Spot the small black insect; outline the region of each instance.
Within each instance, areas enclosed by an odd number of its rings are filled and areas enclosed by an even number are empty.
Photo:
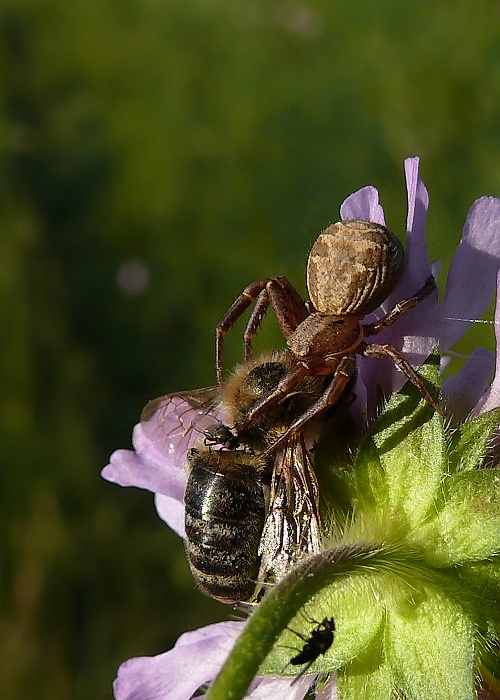
[[[220,445],[220,446],[230,450],[236,450],[240,445],[240,441],[228,426],[219,421],[212,426],[203,431],[204,437],[204,442],[205,446],[211,446]]]
[[[304,641],[304,645],[301,651],[288,662],[292,665],[296,665],[307,664],[293,680],[292,685],[298,681],[302,676],[306,674],[310,667],[319,656],[326,653],[331,646],[334,639],[335,626],[334,617],[324,618],[322,622],[312,629],[310,637],[306,638],[294,630],[294,633]]]

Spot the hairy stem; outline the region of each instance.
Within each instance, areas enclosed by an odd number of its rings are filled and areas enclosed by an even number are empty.
[[[296,566],[287,577],[271,588],[250,618],[227,660],[212,685],[206,696],[206,700],[239,700],[243,698],[259,667],[272,648],[275,641],[288,623],[307,602],[324,587],[331,585],[340,578],[370,572],[375,568],[392,568],[401,555],[401,551],[395,547],[383,546],[372,543],[364,543],[353,545],[346,545],[330,549],[308,558]]]

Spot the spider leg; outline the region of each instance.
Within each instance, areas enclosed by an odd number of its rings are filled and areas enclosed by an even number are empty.
[[[424,383],[422,378],[418,374],[403,355],[395,348],[389,344],[373,344],[368,345],[364,343],[357,352],[365,357],[379,358],[382,357],[389,357],[394,363],[408,378],[418,389],[424,398],[434,409],[438,413],[442,416],[446,416],[444,410],[438,405],[429,392]]]
[[[244,356],[246,361],[250,358],[252,350],[252,341],[256,334],[262,320],[269,306],[270,302],[268,291],[266,286],[260,293],[257,298],[253,309],[247,323],[244,333]]]
[[[224,336],[237,320],[254,301],[255,307],[247,323],[244,333],[245,360],[250,357],[252,341],[267,309],[271,305],[281,330],[285,338],[289,337],[300,323],[309,315],[309,310],[297,291],[285,276],[279,276],[274,278],[265,278],[256,281],[247,286],[231,306],[216,326],[216,364],[217,378],[220,385],[222,381]]]
[[[333,375],[332,379],[319,399],[306,410],[299,418],[294,421],[280,438],[273,443],[268,449],[263,452],[263,457],[271,453],[284,446],[291,438],[302,432],[307,423],[335,404],[339,399],[356,369],[356,362],[355,355],[350,354],[344,356],[340,361]]]
[[[293,369],[284,376],[272,392],[255,403],[245,416],[245,420],[236,427],[237,436],[250,427],[253,421],[263,413],[271,406],[275,404],[292,392],[297,385],[308,373],[307,369],[300,365],[296,365]]]
[[[279,276],[271,279],[267,286],[270,302],[281,330],[286,340],[293,333],[300,324],[310,313],[306,304],[297,291],[285,276]]]
[[[263,278],[248,285],[229,308],[216,326],[216,364],[217,378],[220,385],[222,381],[223,357],[223,352],[224,336],[237,320],[246,310],[259,296],[270,280],[270,278]]]
[[[252,342],[260,325],[262,319],[270,304],[275,314],[279,326],[285,338],[290,336],[309,313],[308,307],[286,277],[279,276],[270,280],[256,299],[255,305],[247,324],[244,334],[245,360],[248,360],[251,354]]]
[[[421,289],[412,296],[397,303],[385,316],[374,323],[363,325],[363,333],[365,337],[374,335],[391,325],[403,314],[413,308],[436,289],[436,283],[432,274],[426,281]]]

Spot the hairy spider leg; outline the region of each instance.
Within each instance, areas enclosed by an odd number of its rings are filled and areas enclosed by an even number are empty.
[[[420,376],[402,354],[395,348],[389,344],[369,344],[363,343],[357,352],[364,357],[373,358],[389,357],[393,362],[408,378],[420,392],[423,397],[439,415],[445,417],[445,411],[436,402],[429,392]]]
[[[389,357],[418,389],[426,400],[441,416],[445,413],[432,397],[421,378],[402,354],[390,344],[367,344],[361,339],[357,347],[351,347],[349,354],[342,356],[342,350],[338,348],[339,361],[337,365],[332,367],[333,377],[320,398],[300,416],[274,444],[265,451],[266,456],[282,446],[304,428],[306,424],[337,402],[354,372],[356,366],[355,353],[371,358]],[[275,390],[257,402],[248,413],[245,420],[238,428],[238,433],[247,429],[253,421],[272,405],[278,402],[293,390],[300,380],[315,372],[298,363],[279,383]],[[372,324],[362,325],[363,337],[367,328],[369,335],[373,335],[390,325],[403,314],[413,308],[436,288],[435,279],[431,276],[426,281],[421,289],[413,296],[399,302],[382,319]]]
[[[218,383],[222,383],[224,337],[228,331],[251,304],[255,302],[255,308],[247,323],[244,334],[245,359],[248,359],[251,353],[252,340],[269,305],[271,305],[280,328],[285,338],[289,337],[297,327],[310,313],[304,301],[296,290],[286,277],[282,276],[271,278],[265,278],[256,281],[247,286],[231,306],[216,326],[216,366]]]
[[[356,369],[356,362],[355,355],[346,355],[340,361],[331,380],[318,400],[307,409],[300,417],[296,419],[282,435],[268,448],[262,454],[263,457],[267,457],[278,449],[282,448],[292,439],[302,432],[307,424],[329,408],[336,404],[348,384]],[[263,405],[261,411],[267,410],[267,405]],[[251,420],[249,413],[248,419]]]
[[[399,302],[382,318],[370,324],[363,324],[363,333],[365,337],[374,335],[391,325],[402,315],[417,305],[433,292],[437,287],[434,277],[431,275],[427,279],[422,288],[410,297]]]

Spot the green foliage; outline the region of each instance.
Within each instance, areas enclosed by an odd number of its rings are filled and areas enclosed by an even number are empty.
[[[248,281],[270,274],[286,274],[303,290],[306,253],[318,231],[336,218],[343,197],[369,182],[379,187],[390,227],[404,233],[405,201],[401,165],[404,156],[420,154],[430,197],[431,256],[449,261],[471,201],[482,194],[498,194],[500,184],[499,131],[500,52],[496,2],[485,0],[459,7],[448,0],[433,6],[413,0],[371,2],[190,0],[159,2],[94,0],[2,0],[0,106],[2,139],[0,221],[1,387],[1,487],[0,491],[2,667],[0,681],[3,697],[43,699],[106,697],[118,663],[128,656],[165,650],[193,622],[192,608],[198,604],[197,625],[227,613],[195,593],[180,542],[156,520],[148,495],[121,492],[99,480],[98,473],[113,448],[129,446],[131,428],[147,400],[161,393],[211,384],[214,380],[212,353],[214,323]],[[117,271],[134,259],[148,271],[149,284],[135,296],[117,286]],[[229,339],[228,367],[242,357],[238,328]],[[461,350],[493,342],[481,326]],[[280,340],[272,323],[265,326],[258,340],[275,346]],[[396,508],[403,478],[396,475],[386,496]],[[414,494],[421,497],[419,520],[433,491],[420,494],[415,483]],[[375,481],[381,476],[374,467],[365,477]]]
[[[333,645],[312,664],[310,672],[338,672],[339,700],[388,700],[392,694],[414,700],[472,700],[476,697],[475,682],[483,667],[498,673],[500,573],[500,513],[498,494],[500,475],[498,468],[480,469],[483,455],[479,455],[475,469],[470,463],[470,425],[460,427],[452,442],[447,436],[443,419],[434,413],[412,384],[390,401],[360,445],[351,474],[345,473],[352,496],[350,524],[336,538],[333,532],[326,551],[304,560],[268,592],[251,617],[208,697],[213,700],[226,697],[224,692],[238,684],[229,697],[240,700],[259,663],[261,674],[295,675],[296,671],[288,662],[298,652],[296,633],[307,639],[314,624],[333,616],[336,627]],[[497,424],[489,415],[473,422],[478,441],[486,450]],[[439,379],[439,360],[435,354],[420,372],[435,389]],[[452,468],[457,462],[469,466],[458,473]],[[328,505],[335,515],[335,500]],[[234,670],[244,679],[236,682]]]

